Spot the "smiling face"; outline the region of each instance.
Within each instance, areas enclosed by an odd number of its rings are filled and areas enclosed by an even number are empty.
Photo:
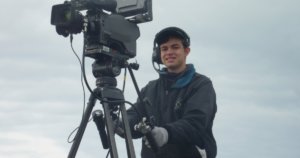
[[[166,67],[169,73],[170,72],[175,73],[179,73],[183,71],[186,67],[186,58],[190,51],[190,48],[188,47],[184,47],[181,39],[174,37],[170,37],[168,41],[160,45],[160,53],[162,62]]]

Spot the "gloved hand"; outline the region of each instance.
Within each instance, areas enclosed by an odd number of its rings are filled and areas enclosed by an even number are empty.
[[[159,127],[155,126],[151,131],[151,133],[155,142],[156,142],[157,147],[161,147],[167,143],[168,141],[168,132],[165,128],[161,127]],[[145,141],[145,145],[150,148],[151,148],[151,147],[147,139],[145,138],[144,137]]]

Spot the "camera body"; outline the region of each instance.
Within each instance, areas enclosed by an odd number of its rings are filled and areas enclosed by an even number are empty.
[[[84,55],[90,57],[97,59],[103,55],[106,55],[119,58],[126,59],[132,58],[136,56],[136,41],[140,35],[140,33],[137,23],[147,22],[152,20],[152,0],[73,0],[70,1],[66,1],[62,4],[55,5],[52,7],[51,18],[51,24],[56,26],[56,32],[60,35],[66,37],[70,34],[75,34],[84,32]],[[80,12],[84,10],[87,10],[85,16]]]

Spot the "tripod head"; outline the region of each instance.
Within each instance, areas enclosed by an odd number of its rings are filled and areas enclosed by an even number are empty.
[[[117,86],[117,82],[115,78],[115,77],[119,75],[121,71],[121,68],[124,67],[124,61],[114,58],[107,56],[103,56],[102,58],[96,59],[92,65],[92,70],[93,74],[96,79],[96,86],[99,87],[110,86],[115,87]]]

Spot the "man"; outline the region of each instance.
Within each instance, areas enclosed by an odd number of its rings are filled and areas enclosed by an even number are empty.
[[[149,148],[149,143],[147,139],[143,139],[141,155],[142,158],[215,158],[217,150],[215,140],[212,131],[213,122],[217,109],[215,92],[211,80],[205,76],[195,72],[194,65],[185,63],[190,51],[190,38],[182,29],[175,27],[169,27],[160,31],[156,36],[154,40],[154,48],[153,61],[166,66],[162,70],[158,70],[159,78],[148,83],[141,91],[142,99],[147,99],[152,105],[147,107],[138,100],[135,104],[136,108],[131,108],[127,110],[129,122],[132,132],[133,138],[139,138],[143,137],[140,131],[136,130],[135,126],[140,122],[137,111],[143,114],[147,112],[154,116],[154,127],[151,132],[155,142],[158,147],[158,151]]]

